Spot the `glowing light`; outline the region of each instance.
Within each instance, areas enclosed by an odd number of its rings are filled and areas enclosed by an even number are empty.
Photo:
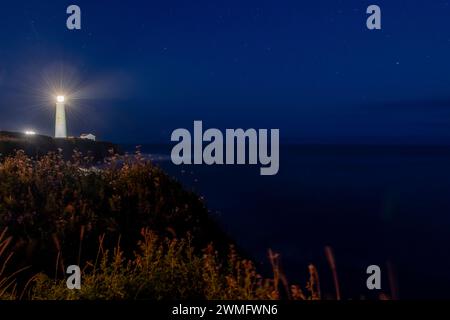
[[[26,136],[27,135],[36,135],[36,132],[31,130],[28,130],[24,132]]]
[[[60,102],[61,103],[65,101],[65,97],[61,95],[57,96],[57,102]]]

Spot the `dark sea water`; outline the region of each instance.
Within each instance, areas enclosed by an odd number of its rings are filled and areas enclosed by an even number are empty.
[[[282,264],[290,282],[305,284],[308,276],[307,267],[310,262],[318,267],[323,292],[333,295],[334,288],[329,267],[325,258],[324,248],[327,244],[333,248],[343,298],[358,298],[362,295],[370,297],[376,295],[366,289],[366,268],[372,264],[380,265],[382,273],[382,291],[391,294],[390,284],[396,284],[400,298],[450,298],[450,147],[380,146],[283,146],[280,152],[280,170],[277,176],[259,176],[259,166],[174,166],[169,159],[170,146],[143,145],[142,153],[151,154],[155,162],[190,189],[203,196],[211,213],[246,252],[256,260],[264,272],[268,272],[267,248],[272,248],[282,255]],[[393,276],[393,281],[388,281],[389,271]],[[132,146],[123,146],[128,150],[133,150]]]

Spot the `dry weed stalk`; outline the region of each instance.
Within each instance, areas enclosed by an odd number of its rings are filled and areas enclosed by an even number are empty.
[[[328,262],[331,269],[335,287],[336,293],[336,298],[337,300],[341,300],[340,288],[337,273],[336,265],[333,251],[331,247],[326,245],[325,250],[325,254]]]

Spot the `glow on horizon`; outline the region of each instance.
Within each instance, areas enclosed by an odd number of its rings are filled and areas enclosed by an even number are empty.
[[[26,134],[24,135],[36,135],[36,132],[32,130],[27,130],[23,132]]]

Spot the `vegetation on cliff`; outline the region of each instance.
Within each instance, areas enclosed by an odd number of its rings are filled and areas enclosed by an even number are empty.
[[[4,230],[0,240],[0,298],[57,299],[163,299],[186,298],[221,299],[274,299],[283,296],[294,298],[319,298],[316,286],[317,272],[312,268],[306,296],[297,286],[289,288],[279,269],[277,255],[270,254],[275,276],[269,280],[259,276],[253,263],[247,259],[240,258],[231,242],[212,219],[202,201],[193,193],[184,190],[181,185],[138,154],[131,156],[111,156],[100,166],[91,166],[90,159],[75,151],[72,161],[66,161],[61,153],[51,153],[34,160],[20,150],[14,155],[5,157],[0,162],[0,230]],[[68,290],[65,283],[65,269],[74,263],[82,268],[82,290]],[[283,283],[286,289],[279,293]]]

